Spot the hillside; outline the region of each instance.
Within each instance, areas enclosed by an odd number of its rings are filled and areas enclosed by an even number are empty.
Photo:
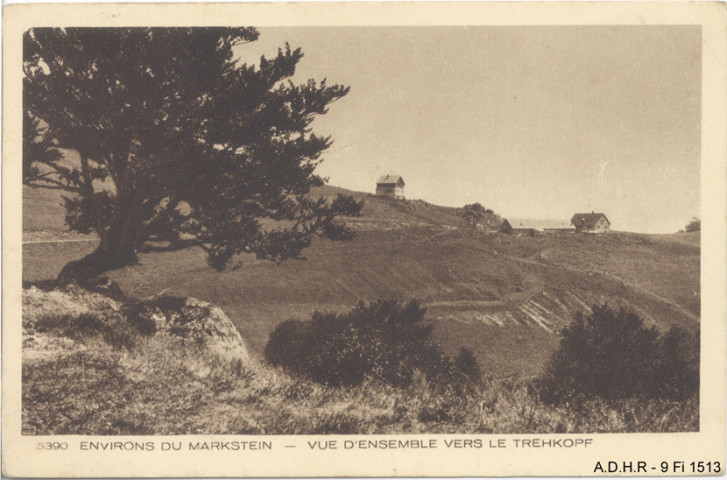
[[[331,388],[269,366],[249,354],[246,344],[222,310],[199,300],[165,295],[141,301],[121,302],[73,286],[48,292],[32,287],[23,291],[23,338],[22,431],[24,435],[84,434],[89,435],[282,434],[461,433],[615,432],[692,431],[699,430],[698,401],[665,399],[647,401],[590,399],[576,409],[566,405],[546,404],[530,392],[533,385],[526,380],[511,381],[486,380],[463,390],[439,389],[418,381],[405,388],[395,388],[379,381],[367,381],[355,387]]]
[[[306,318],[315,310],[344,311],[359,301],[381,298],[419,299],[429,308],[428,317],[435,325],[434,336],[450,354],[465,345],[474,351],[485,372],[497,377],[534,375],[539,373],[558,343],[558,332],[578,312],[585,312],[595,303],[627,306],[661,329],[676,323],[693,330],[699,323],[699,234],[647,235],[613,232],[599,237],[564,233],[534,237],[482,233],[467,228],[453,209],[415,200],[397,201],[323,186],[316,194],[348,193],[366,201],[361,217],[347,220],[358,234],[351,242],[316,241],[305,253],[305,260],[291,260],[279,265],[242,255],[239,269],[217,272],[207,267],[202,251],[194,248],[180,251],[141,253],[139,264],[108,273],[132,297],[147,297],[166,289],[169,294],[196,297],[221,307],[232,320],[253,352],[261,353],[270,332],[280,322],[289,318]],[[64,234],[62,224],[63,213],[56,191],[24,190],[24,240],[23,254],[24,280],[35,281],[53,278],[66,262],[79,257],[95,248],[92,237]]]
[[[458,216],[456,208],[433,205],[422,200],[396,200],[367,193],[353,191],[337,187],[325,186],[312,189],[311,195],[315,197],[322,196],[332,198],[339,194],[350,195],[358,201],[364,200],[364,206],[360,217],[353,217],[346,220],[357,231],[372,230],[399,230],[411,227],[437,227],[445,229],[466,228],[466,223]],[[502,219],[495,214],[486,214],[480,225],[485,229],[494,231],[499,229]]]

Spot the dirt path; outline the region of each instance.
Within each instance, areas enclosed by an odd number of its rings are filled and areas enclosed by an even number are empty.
[[[22,241],[22,244],[42,244],[61,243],[65,243],[88,242],[94,242],[98,239],[90,238],[88,239],[67,239],[45,240],[27,240]]]

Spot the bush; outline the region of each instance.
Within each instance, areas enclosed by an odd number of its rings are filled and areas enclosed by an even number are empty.
[[[696,332],[694,336],[689,335],[686,331],[674,325],[661,337],[659,344],[658,373],[657,383],[660,395],[670,397],[683,398],[699,392],[700,373],[699,366],[700,330]]]
[[[464,219],[469,226],[473,227],[484,218],[488,211],[485,207],[478,203],[468,204],[461,208],[456,211],[456,214],[460,217]]]
[[[695,217],[686,225],[685,230],[687,232],[694,232],[701,231],[701,221],[699,218]]]
[[[368,377],[396,386],[404,387],[410,384],[415,371],[421,371],[430,382],[461,382],[480,370],[470,352],[457,365],[429,340],[432,326],[424,322],[425,309],[416,301],[401,303],[394,300],[381,300],[370,304],[362,302],[350,312],[341,314],[315,312],[310,321],[289,320],[280,324],[271,334],[264,353],[267,361],[323,384],[334,386],[346,386],[359,385]],[[460,364],[466,371],[457,371]]]
[[[573,323],[563,330],[560,348],[553,356],[541,381],[542,394],[546,401],[560,401],[577,395],[594,395],[606,398],[624,398],[636,395],[651,397],[684,397],[698,392],[698,350],[694,338],[678,327],[673,327],[660,338],[657,328],[644,326],[641,317],[622,308],[616,312],[605,305],[601,307],[594,306],[591,315],[586,318],[579,314]]]
[[[459,372],[460,372],[470,380],[475,382],[479,382],[481,378],[481,373],[479,365],[472,351],[465,347],[461,347],[459,354],[455,360],[455,366]]]

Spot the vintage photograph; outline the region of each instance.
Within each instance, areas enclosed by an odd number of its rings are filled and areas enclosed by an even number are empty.
[[[25,6],[5,12],[3,94],[3,474],[13,476],[362,476],[720,474],[724,472],[726,203],[725,72],[724,12],[710,16],[708,4],[647,6],[432,4],[417,11],[406,4],[159,5]]]
[[[699,430],[701,28],[697,26],[335,27],[247,27],[169,28],[31,28],[23,34],[23,434],[262,434],[695,432]]]

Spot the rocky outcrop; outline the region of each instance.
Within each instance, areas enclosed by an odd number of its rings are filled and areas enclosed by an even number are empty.
[[[64,288],[46,291],[33,286],[23,290],[22,301],[22,320],[24,332],[34,332],[38,322],[50,316],[62,316],[77,317],[84,314],[91,314],[107,316],[121,316],[121,307],[119,302],[100,294],[91,292],[74,285],[70,285]]]
[[[33,287],[23,290],[23,297],[24,355],[35,356],[32,350],[53,343],[56,354],[61,345],[67,345],[68,354],[81,347],[78,343],[71,349],[68,341],[60,342],[50,338],[53,333],[67,336],[73,328],[74,319],[93,317],[105,326],[111,325],[115,328],[127,329],[135,335],[146,337],[153,341],[155,337],[171,337],[181,340],[183,345],[189,346],[189,355],[199,355],[201,359],[208,358],[251,365],[253,360],[243,339],[230,319],[221,309],[199,299],[165,296],[134,302],[122,302],[72,285],[61,289],[46,291]]]
[[[252,359],[243,339],[230,319],[220,308],[195,298],[190,298],[166,296],[140,302],[127,304],[124,308],[128,321],[137,325],[140,330],[152,331],[157,335],[169,335],[183,339],[185,343],[190,343],[199,346],[223,359],[240,361],[248,365]]]

